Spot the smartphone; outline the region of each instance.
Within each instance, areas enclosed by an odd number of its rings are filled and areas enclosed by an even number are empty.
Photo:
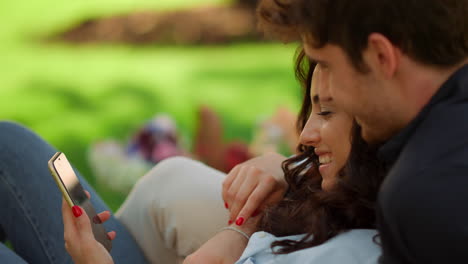
[[[70,207],[77,205],[83,208],[86,212],[91,221],[92,229],[95,239],[99,242],[110,252],[112,247],[112,243],[107,236],[107,232],[102,224],[97,224],[93,222],[93,218],[97,215],[96,211],[89,200],[72,167],[65,156],[62,152],[58,152],[49,160],[48,165],[49,169],[64,198]]]

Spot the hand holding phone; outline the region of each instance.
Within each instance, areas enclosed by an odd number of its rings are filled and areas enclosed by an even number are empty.
[[[72,167],[63,153],[58,152],[48,161],[48,167],[64,198],[70,208],[76,205],[84,209],[89,218],[94,236],[97,241],[102,244],[107,251],[110,252],[112,247],[111,240],[108,238],[107,233],[102,224],[92,220],[98,216],[96,212],[78,179]]]

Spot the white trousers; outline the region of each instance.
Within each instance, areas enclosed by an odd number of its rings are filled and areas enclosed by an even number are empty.
[[[150,262],[154,264],[166,264],[181,263],[185,257],[195,251],[221,228],[227,225],[229,214],[225,208],[221,193],[224,174],[201,163],[184,157],[176,157],[162,161],[138,181],[121,207],[115,215],[123,223],[133,236]]]

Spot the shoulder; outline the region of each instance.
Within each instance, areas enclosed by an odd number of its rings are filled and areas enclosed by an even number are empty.
[[[431,240],[435,237],[447,241],[463,241],[467,235],[466,226],[468,219],[468,211],[464,210],[468,196],[466,189],[468,182],[468,164],[461,164],[454,156],[451,160],[430,162],[432,165],[418,171],[411,173],[403,171],[396,171],[388,176],[381,188],[378,204],[381,215],[381,224],[398,231],[399,236],[411,237],[411,241],[417,241],[412,245],[423,244],[425,239]]]
[[[374,242],[374,238],[377,234],[377,230],[363,229],[354,229],[341,234],[318,246],[300,251],[296,253],[306,259],[310,259],[310,263],[346,263],[350,264],[355,263],[377,263],[378,257],[380,256],[381,250],[379,246]]]
[[[253,235],[246,250],[238,263],[242,263],[249,259],[264,263],[286,263],[320,263],[324,264],[345,263],[351,264],[376,263],[381,251],[379,246],[373,241],[376,234],[376,230],[355,229],[341,234],[333,238],[321,245],[315,247],[309,248],[284,255],[276,255],[271,251],[270,246],[273,241],[286,239],[299,240],[303,236],[294,236],[277,238],[270,234],[262,232],[259,232]]]

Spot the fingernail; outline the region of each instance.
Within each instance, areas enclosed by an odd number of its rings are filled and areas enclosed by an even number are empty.
[[[255,216],[259,215],[260,211],[258,210],[257,210],[252,214],[253,217],[257,217]]]
[[[93,223],[98,224],[102,224],[102,222],[98,215],[97,215],[93,217]]]
[[[225,201],[224,205],[227,210],[229,207],[229,206]]]
[[[108,240],[112,240],[110,235],[108,233],[107,236]]]
[[[244,218],[243,217],[239,217],[236,221],[236,225],[241,226],[244,222]]]
[[[82,215],[82,213],[83,213],[81,208],[80,207],[75,205],[75,206],[72,207],[72,211],[74,215],[76,218]]]
[[[230,220],[228,221],[228,225],[230,225],[234,222],[231,220]]]

